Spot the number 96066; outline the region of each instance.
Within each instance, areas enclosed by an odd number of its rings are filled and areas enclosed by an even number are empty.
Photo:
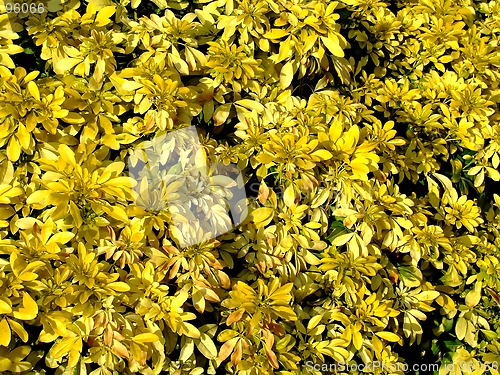
[[[6,12],[9,13],[31,13],[33,14],[38,13],[40,14],[45,12],[45,5],[41,3],[26,3],[28,2],[16,3],[6,2],[5,4]]]

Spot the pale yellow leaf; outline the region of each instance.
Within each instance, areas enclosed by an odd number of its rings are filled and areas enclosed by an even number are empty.
[[[217,349],[214,343],[210,337],[205,333],[200,333],[200,338],[195,341],[196,346],[201,353],[208,359],[215,359],[217,356]]]
[[[118,292],[126,292],[130,290],[130,286],[127,283],[123,282],[112,282],[106,285],[106,286]]]
[[[272,208],[266,207],[260,207],[262,208],[258,208],[251,213],[251,218],[254,222],[257,228],[263,227],[269,224],[272,220],[274,216],[274,211]]]
[[[223,124],[227,120],[229,116],[232,103],[227,103],[222,105],[221,105],[216,108],[214,114],[213,113],[214,126],[219,126]]]
[[[376,332],[376,335],[387,341],[392,342],[397,342],[401,339],[400,338],[398,335],[391,332],[388,332],[384,331],[382,332]]]
[[[159,340],[158,336],[152,333],[143,333],[135,336],[131,339],[135,342],[142,343],[148,343],[155,342]]]
[[[293,80],[294,72],[294,70],[293,65],[291,61],[288,61],[282,68],[280,74],[280,85],[283,90],[289,87]]]
[[[337,237],[332,241],[332,245],[337,246],[341,246],[347,243],[354,235],[354,233],[346,233],[348,234],[343,234]]]
[[[332,34],[331,33],[329,37],[320,37],[322,42],[325,46],[334,56],[339,57],[344,57],[344,53],[339,43],[338,37],[337,37]]]

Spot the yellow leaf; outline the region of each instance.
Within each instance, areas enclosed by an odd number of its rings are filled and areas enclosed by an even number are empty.
[[[89,2],[86,11],[86,15],[92,15],[96,14],[97,10],[95,2]]]
[[[251,213],[251,218],[254,222],[257,228],[260,228],[265,226],[269,224],[272,220],[274,216],[274,211],[272,208],[264,207],[260,207],[262,208],[258,208]]]
[[[152,0],[158,7],[158,8],[162,10],[167,8],[168,6],[168,4],[166,0]]]
[[[312,229],[318,229],[322,227],[322,224],[317,222],[309,222],[305,224],[304,227]]]
[[[283,196],[283,200],[284,202],[287,207],[291,207],[294,205],[295,197],[295,193],[292,185],[291,185],[286,188]]]
[[[291,61],[288,61],[282,68],[280,74],[280,85],[283,90],[289,87],[293,80],[294,73],[294,69],[293,65]]]
[[[118,177],[111,179],[103,185],[117,187],[123,188],[121,187],[133,187],[136,185],[136,181],[129,177],[121,176],[123,177]]]
[[[230,113],[230,108],[231,110],[232,103],[226,103],[216,108],[214,114],[213,113],[214,126],[219,126],[223,124],[227,119]]]
[[[122,162],[116,162],[109,164],[102,172],[100,176],[97,181],[97,184],[103,184],[107,182],[113,175],[119,175],[123,170],[125,166],[126,165]]]
[[[28,355],[31,351],[31,350],[30,346],[24,345],[22,346],[18,346],[9,353],[9,357],[12,358],[14,363],[20,364],[21,360],[28,356]]]
[[[69,353],[68,363],[68,367],[72,368],[77,366],[78,362],[80,359],[80,353],[81,349],[79,350],[72,347],[72,348]],[[81,346],[81,342],[82,340],[81,339],[74,344],[78,345],[80,342],[80,346]]]
[[[275,159],[274,155],[264,151],[257,155],[256,158],[259,163],[266,164],[272,163]]]
[[[194,341],[191,339],[186,339],[184,343],[181,347],[181,350],[179,356],[179,361],[184,362],[186,362],[193,353],[194,351]]]
[[[456,325],[455,330],[456,335],[459,340],[463,340],[467,332],[468,327],[468,323],[466,319],[463,317],[459,317]]]
[[[72,166],[76,166],[76,161],[74,152],[66,145],[62,144],[60,144],[58,149],[61,159],[66,163]]]
[[[225,342],[237,336],[238,334],[238,332],[233,330],[227,329],[219,333],[218,337],[217,338],[219,342]]]
[[[11,307],[8,303],[3,300],[0,299],[0,314],[8,314],[12,312],[12,308]]]
[[[132,353],[132,357],[138,360],[140,360],[143,356],[144,353],[140,345],[134,342],[132,342],[129,344],[129,348],[131,355]]]
[[[370,171],[368,166],[364,163],[357,161],[359,159],[355,159],[354,161],[349,164],[351,168],[351,170],[354,176],[362,179],[366,180],[366,176],[369,172]]]
[[[107,25],[110,21],[110,17],[115,13],[116,7],[113,5],[109,6],[107,6],[103,8],[98,12],[94,22],[95,26],[101,27]]]
[[[116,206],[108,207],[110,206],[102,206],[102,209],[113,218],[122,222],[126,223],[129,221],[128,216],[124,209],[122,207]]]
[[[20,122],[19,122],[18,126],[18,130],[16,135],[22,148],[26,150],[27,149],[29,148],[31,139],[31,136],[24,125]]]
[[[352,341],[354,346],[358,351],[361,350],[363,342],[361,333],[359,332],[353,332],[352,337]]]
[[[37,304],[29,294],[25,292],[23,296],[23,307],[19,308],[19,310],[13,312],[13,316],[18,319],[25,320],[30,320],[35,319],[38,313],[38,306]]]
[[[72,217],[74,221],[74,223],[76,227],[80,227],[83,223],[83,221],[81,216],[80,211],[77,205],[72,201],[70,201],[69,204],[69,210]]]
[[[197,61],[201,67],[202,66],[206,64],[207,60],[206,56],[203,53],[196,49],[187,45],[185,47],[185,52],[186,60],[188,63],[192,71],[196,70],[197,64],[198,66]]]
[[[70,70],[83,61],[83,59],[81,58],[77,58],[67,57],[69,58],[64,58],[57,61],[54,65],[54,72],[57,74],[64,74]]]
[[[311,156],[312,156],[321,160],[328,160],[332,158],[334,156],[327,150],[316,150],[318,151],[314,151]]]
[[[481,283],[480,281],[475,284],[474,288],[475,289],[468,292],[465,299],[465,302],[467,306],[472,308],[476,306],[480,301],[481,300],[481,296],[482,282]]]
[[[126,94],[131,91],[134,91],[142,87],[143,85],[137,82],[133,81],[129,81],[119,76],[118,76],[115,71],[109,78],[111,82],[119,93],[122,94]]]
[[[282,61],[288,57],[292,53],[291,46],[291,39],[289,36],[285,41],[280,44],[280,47],[278,56],[275,62],[278,63]]]
[[[309,320],[307,327],[308,332],[309,331],[315,328],[319,323],[323,317],[324,316],[319,314],[314,316]]]
[[[203,313],[205,309],[205,299],[200,291],[198,291],[192,295],[193,305],[198,312]]]
[[[126,292],[130,290],[130,286],[127,283],[123,282],[112,282],[108,284],[107,283],[107,287],[119,292]]]
[[[451,181],[449,178],[444,175],[437,173],[432,173],[433,176],[442,184],[446,191],[450,192],[453,190],[453,186]],[[470,172],[474,169],[473,167],[469,173],[470,175],[471,173]],[[478,172],[480,170],[479,168]]]
[[[112,5],[112,0],[90,0],[87,2],[94,4],[96,10],[98,11],[102,9],[103,7],[107,6]]]
[[[252,111],[254,110],[258,113],[262,113],[265,109],[265,106],[259,102],[255,100],[247,99],[243,99],[236,101],[234,104],[236,105]]]
[[[337,237],[332,241],[332,245],[337,246],[341,246],[347,243],[354,235],[354,233],[346,233],[348,234],[344,234]]]
[[[75,125],[78,124],[83,124],[85,121],[84,117],[78,114],[73,112],[69,112],[67,115],[60,119],[63,121],[67,123]]]
[[[268,39],[280,39],[289,34],[288,32],[282,29],[275,28],[268,32],[264,34],[264,37]]]
[[[143,333],[137,335],[132,338],[133,341],[139,343],[148,343],[155,342],[159,340],[158,336],[152,333]]]
[[[101,138],[101,143],[107,146],[111,149],[115,150],[119,150],[120,149],[120,145],[116,138],[116,134],[106,134],[102,137]]]
[[[321,37],[321,40],[325,46],[334,56],[339,57],[344,57],[344,53],[341,47],[340,46],[338,38],[334,34],[330,34],[329,37]]]
[[[269,290],[269,298],[276,300],[280,299],[286,301],[288,304],[288,302],[291,298],[291,297],[290,293],[293,288],[293,283],[289,283],[282,286],[278,288],[279,284],[279,279],[275,278],[277,279],[273,279],[272,283],[268,286]],[[270,304],[272,305],[275,303],[273,302]]]
[[[376,332],[376,335],[387,341],[392,342],[397,342],[401,339],[400,338],[398,335],[391,332],[387,332],[383,331],[384,332]]]
[[[189,67],[186,61],[185,61],[177,54],[172,53],[168,55],[169,60],[171,61],[171,65],[172,65],[176,68],[179,73],[184,75],[188,75],[190,74]]]
[[[9,319],[8,320],[9,326],[11,327],[12,331],[13,331],[20,337],[23,342],[27,342],[28,340],[28,334],[27,332],[21,324],[13,320]],[[0,332],[2,331],[0,327]]]
[[[293,307],[287,306],[273,306],[272,308],[274,313],[280,317],[287,320],[293,321],[297,320],[297,317],[295,313],[292,308]]]
[[[313,265],[317,265],[321,264],[321,262],[314,254],[307,250],[303,258],[307,263]]]
[[[2,319],[0,322],[0,345],[4,346],[8,346],[11,340],[11,331],[6,319]]]
[[[418,300],[423,301],[433,300],[440,296],[440,292],[438,291],[424,291],[415,296]]]
[[[182,327],[183,334],[191,338],[195,338],[196,339],[200,337],[200,331],[192,324],[184,322],[183,325],[183,329]]]
[[[7,155],[10,161],[16,161],[20,158],[21,150],[19,142],[16,137],[11,137],[8,144],[7,149]]]
[[[208,359],[215,359],[217,356],[217,349],[214,343],[210,337],[205,333],[200,333],[200,338],[195,341],[196,346],[201,353]]]
[[[27,85],[27,88],[30,94],[38,101],[40,101],[40,93],[36,84],[34,81],[30,81]]]
[[[0,358],[0,371],[3,372],[7,372],[11,367],[13,363],[8,358],[2,357],[4,358]]]
[[[73,233],[69,232],[59,232],[50,237],[51,238],[47,241],[46,245],[49,245],[53,243],[65,244],[75,236]]]
[[[486,168],[488,175],[488,177],[495,181],[499,181],[500,179],[500,172],[497,170],[493,168],[488,167]]]
[[[23,191],[22,189],[18,187],[14,188],[13,189],[11,185],[7,184],[4,184],[6,185],[0,185],[0,204],[7,204],[11,203],[11,198],[13,198],[17,197],[24,192]]]
[[[72,348],[76,343],[79,338],[77,337],[68,337],[70,338],[65,338],[56,344],[51,348],[52,356],[57,359],[62,357],[70,352]]]

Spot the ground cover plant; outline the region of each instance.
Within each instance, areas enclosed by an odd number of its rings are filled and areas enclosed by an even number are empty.
[[[199,374],[278,375],[335,373],[344,374],[497,374],[500,357],[500,192],[500,88],[500,1],[446,0],[381,1],[377,0],[91,0],[27,1],[31,8],[0,0],[0,374],[148,374]],[[139,202],[158,203],[162,195],[135,194],[134,183],[147,188],[147,180],[135,181],[126,170],[136,145],[193,125],[198,129],[204,154],[210,162],[237,166],[244,174],[249,213],[244,222],[225,234],[182,248],[181,237],[195,230],[187,218],[180,230],[171,223],[184,214],[168,209],[145,209]],[[201,214],[211,215],[223,205],[212,201]],[[330,365],[342,363],[359,366],[333,370]],[[167,159],[173,146],[164,145]],[[440,369],[420,366],[436,363]]]

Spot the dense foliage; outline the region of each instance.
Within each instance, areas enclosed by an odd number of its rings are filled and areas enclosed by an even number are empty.
[[[499,189],[500,139],[500,1],[446,0],[342,0],[334,3],[328,0],[51,0],[43,13],[7,13],[5,0],[0,2],[0,373],[5,374],[231,374],[246,375],[319,373],[306,363],[385,363],[371,374],[403,374],[402,363],[440,363],[440,375],[448,373],[445,363],[500,361],[500,202]],[[181,231],[173,229],[170,209],[146,210],[136,200],[158,201],[159,196],[136,197],[126,166],[131,152],[142,141],[193,125],[198,128],[207,160],[243,169],[248,195],[249,217],[230,232],[188,247],[180,246]],[[498,374],[497,370],[474,372],[456,367],[453,374]]]

